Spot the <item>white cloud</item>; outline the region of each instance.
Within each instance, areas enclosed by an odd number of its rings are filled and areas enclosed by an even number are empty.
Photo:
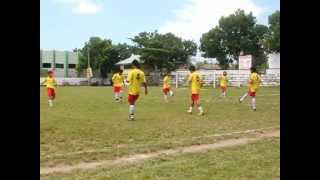
[[[69,5],[71,6],[72,12],[77,13],[75,14],[93,15],[99,13],[103,8],[103,4],[101,3],[96,2],[92,0],[56,0],[57,2]]]
[[[171,32],[180,37],[187,39],[193,40],[199,42],[200,38],[203,33],[208,32],[212,28],[217,25],[219,20],[221,16],[225,16],[229,15],[233,13],[238,9],[243,9],[247,13],[252,12],[254,16],[258,16],[262,13],[264,9],[258,6],[251,0],[190,0],[179,9],[173,11],[174,15],[174,19],[166,21],[158,30],[162,33]]]

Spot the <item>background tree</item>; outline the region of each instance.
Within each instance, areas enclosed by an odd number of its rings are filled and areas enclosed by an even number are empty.
[[[80,72],[81,72],[88,67],[88,52],[89,50],[90,61],[90,65],[93,71],[100,73],[97,75],[103,78],[106,78],[108,73],[109,73],[115,68],[115,64],[121,60],[125,59],[131,56],[132,49],[130,45],[125,44],[121,44],[113,45],[111,40],[107,39],[102,39],[98,37],[91,37],[88,42],[85,43],[85,45],[80,51],[79,63],[77,68],[79,73]]]
[[[256,24],[256,19],[251,13],[247,14],[242,10],[239,9],[233,14],[227,17],[222,17],[219,21],[219,25],[212,29],[208,32],[203,34],[200,40],[200,50],[204,51],[204,56],[207,57],[216,58],[219,64],[223,69],[227,69],[233,61],[239,62],[239,56],[242,51],[245,54],[249,54],[253,55],[254,63],[255,65],[259,65],[265,63],[267,59],[264,53],[263,44],[263,40],[268,33],[268,27],[262,25]]]
[[[158,70],[167,69],[172,70],[176,69],[179,65],[184,64],[188,62],[188,57],[195,54],[197,50],[197,45],[192,41],[183,40],[171,33],[160,34],[156,31],[152,32],[142,32],[138,34],[138,35],[131,39],[136,45],[134,46],[139,49],[137,53],[141,55],[141,58],[146,66],[152,70]]]
[[[267,48],[269,52],[275,52],[280,53],[280,11],[276,11],[268,17],[268,25],[269,23],[270,34],[267,39],[266,44]]]

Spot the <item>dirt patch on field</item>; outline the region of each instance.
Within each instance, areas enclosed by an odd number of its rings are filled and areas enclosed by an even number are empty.
[[[60,165],[53,167],[44,167],[40,168],[40,175],[46,175],[54,173],[67,173],[71,172],[75,170],[85,170],[94,169],[100,167],[107,167],[119,165],[126,165],[141,162],[146,160],[170,155],[171,156],[184,154],[189,153],[205,152],[205,151],[223,148],[236,146],[243,145],[267,138],[280,137],[280,131],[277,127],[277,129],[272,129],[267,132],[263,131],[256,131],[252,132],[249,130],[247,131],[254,134],[254,137],[246,138],[235,138],[223,140],[217,142],[212,144],[196,145],[166,150],[163,150],[152,153],[138,154],[133,155],[119,158],[113,160],[109,160],[94,162],[80,163],[72,166]]]

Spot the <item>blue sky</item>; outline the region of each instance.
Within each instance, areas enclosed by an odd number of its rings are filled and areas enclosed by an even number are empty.
[[[244,9],[247,12],[252,11],[257,18],[258,23],[267,24],[268,15],[275,11],[280,9],[280,0],[41,0],[40,19],[40,48],[45,49],[70,50],[83,47],[84,43],[92,36],[97,36],[110,39],[115,43],[132,42],[127,39],[142,31],[152,31],[157,30],[162,33],[171,32],[180,37],[198,42],[201,34],[206,32],[217,24],[221,16],[230,14],[238,8]]]

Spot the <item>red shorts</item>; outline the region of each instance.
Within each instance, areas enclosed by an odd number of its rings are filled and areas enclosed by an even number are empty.
[[[256,96],[256,92],[253,92],[249,90],[248,94],[250,95],[248,96],[255,97]]]
[[[220,87],[222,92],[226,92],[227,88],[226,86],[222,86]]]
[[[138,99],[139,95],[133,95],[129,94],[128,97],[128,102],[131,104],[135,104],[136,100]]]
[[[55,98],[55,89],[53,88],[47,88],[47,93],[49,98],[50,97]]]
[[[166,94],[170,92],[170,88],[164,88],[163,91],[164,94]]]
[[[123,88],[121,87],[119,87],[115,86],[114,88],[114,92],[117,93],[118,93],[122,92]]]
[[[200,99],[199,94],[192,94],[191,99],[193,103],[196,102],[198,102]]]

